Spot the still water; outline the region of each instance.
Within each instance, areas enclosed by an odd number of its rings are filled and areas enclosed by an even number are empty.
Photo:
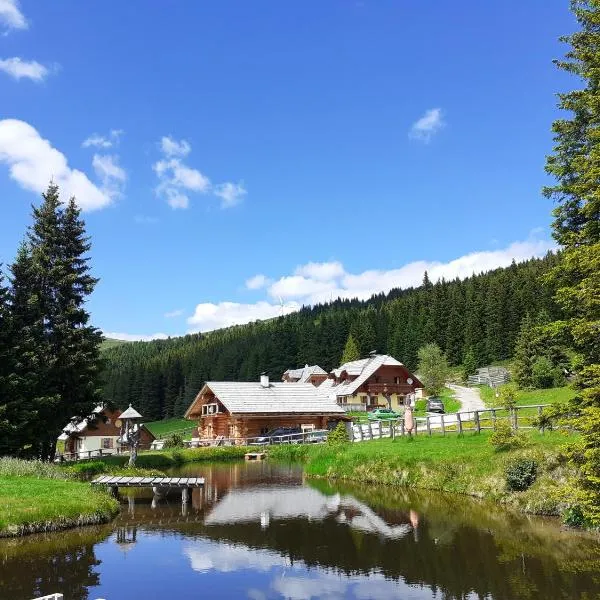
[[[285,465],[237,462],[217,465],[189,465],[176,473],[206,477],[206,486],[193,492],[191,504],[183,507],[178,492],[157,503],[149,490],[124,498],[121,516],[109,525],[17,540],[0,540],[0,599],[25,600],[59,591],[69,600],[102,598],[107,600],[212,598],[252,600],[293,599],[417,600],[434,599],[588,599],[600,597],[600,542],[594,537],[562,531],[553,521],[517,516],[495,506],[460,497],[369,486],[337,486],[304,478],[300,467]]]

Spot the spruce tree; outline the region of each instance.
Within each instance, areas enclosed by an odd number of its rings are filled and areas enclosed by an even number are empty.
[[[556,178],[556,185],[545,188],[544,194],[556,202],[553,227],[555,240],[563,246],[562,259],[552,274],[558,286],[556,297],[567,318],[553,326],[553,332],[562,330],[578,354],[577,383],[578,394],[568,410],[577,415],[574,424],[581,431],[582,441],[573,451],[571,457],[580,474],[578,498],[589,521],[596,525],[600,524],[600,342],[600,188],[598,184],[600,169],[600,2],[596,0],[571,0],[571,7],[581,29],[561,40],[571,45],[564,61],[555,61],[559,68],[577,77],[583,84],[581,88],[570,92],[559,94],[559,107],[569,113],[568,117],[556,120],[553,125],[555,145],[554,152],[547,160],[546,171]]]
[[[474,375],[477,371],[478,366],[477,359],[476,355],[472,348],[468,348],[464,356],[462,364],[462,371],[463,379],[467,382],[469,375]]]
[[[350,333],[346,342],[343,354],[342,355],[340,364],[344,364],[348,362],[353,361],[360,359],[360,354],[356,343],[351,333]]]

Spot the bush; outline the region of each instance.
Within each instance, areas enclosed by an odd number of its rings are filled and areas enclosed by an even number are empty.
[[[556,369],[550,360],[544,356],[539,356],[532,365],[532,383],[535,388],[552,388],[557,374]]]
[[[538,465],[536,461],[532,459],[522,458],[518,458],[508,464],[505,470],[505,478],[508,489],[515,491],[523,491],[529,488],[536,480]]]
[[[183,438],[181,434],[175,433],[170,434],[165,440],[163,448],[165,449],[176,448],[184,448]]]
[[[344,422],[339,422],[335,428],[328,434],[327,439],[327,445],[339,445],[344,444],[349,442],[347,430]]]
[[[510,425],[507,421],[497,421],[496,428],[490,438],[490,442],[497,451],[504,451],[522,447],[527,444],[527,440],[525,436],[522,432],[517,432],[513,431]]]
[[[583,512],[580,506],[576,505],[567,508],[563,514],[563,523],[569,527],[580,528],[586,524],[586,520],[584,516]]]
[[[91,461],[89,462],[83,462],[71,465],[65,468],[65,472],[76,478],[84,480],[88,480],[97,475],[107,472],[108,468],[104,462],[100,461]]]

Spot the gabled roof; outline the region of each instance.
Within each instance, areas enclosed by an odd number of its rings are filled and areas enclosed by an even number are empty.
[[[64,427],[62,431],[67,437],[70,435],[83,432],[87,428],[89,424],[89,420],[90,419],[86,418],[78,422],[71,422]],[[104,405],[97,405],[92,412],[92,415],[98,415],[102,413],[104,409]],[[66,439],[61,435],[58,439]]]
[[[388,355],[375,355],[368,358],[346,363],[332,372],[338,377],[345,371],[350,375],[358,375],[357,378],[351,381],[345,381],[331,388],[331,392],[337,396],[353,395],[362,384],[382,366],[403,366],[403,364],[392,357]]]
[[[268,387],[264,387],[258,382],[221,382],[207,382],[198,395],[186,413],[186,417],[191,411],[202,394],[208,388],[231,414],[248,414],[253,413],[266,414],[344,414],[343,408],[339,406],[328,395],[309,383],[296,383],[292,385],[282,382],[270,383]]]
[[[290,379],[294,379],[298,383],[303,383],[308,382],[311,376],[316,375],[323,375],[327,376],[327,372],[318,365],[305,365],[305,367],[297,369],[289,369],[284,372],[284,375],[287,375]]]

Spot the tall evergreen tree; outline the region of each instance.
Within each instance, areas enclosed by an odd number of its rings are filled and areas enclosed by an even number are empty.
[[[340,364],[342,364],[360,359],[360,354],[356,343],[351,333],[350,333],[347,340],[341,359]]]
[[[544,193],[557,203],[554,213],[554,237],[563,247],[562,259],[553,274],[559,288],[556,297],[566,314],[566,320],[556,324],[552,331],[562,330],[578,353],[577,386],[579,393],[569,409],[577,414],[575,422],[582,434],[582,442],[572,453],[572,461],[580,467],[580,499],[586,515],[593,524],[600,525],[600,244],[600,114],[600,2],[596,0],[571,0],[571,7],[580,27],[579,31],[561,39],[571,45],[565,60],[555,62],[558,67],[576,76],[583,84],[582,88],[559,95],[559,107],[569,113],[569,117],[555,121],[553,125],[555,145],[554,152],[547,160],[546,170],[557,179],[556,185],[545,188]]]

